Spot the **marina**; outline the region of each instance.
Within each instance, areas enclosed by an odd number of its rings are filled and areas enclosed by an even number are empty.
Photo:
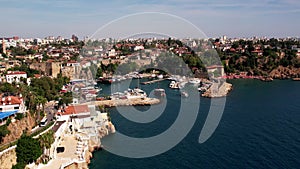
[[[299,163],[298,156],[300,156],[299,134],[299,114],[300,110],[299,101],[300,97],[298,93],[300,92],[298,83],[290,80],[275,80],[271,83],[265,83],[258,80],[246,79],[234,79],[229,81],[235,88],[226,98],[226,105],[221,122],[215,132],[209,140],[203,144],[198,143],[199,135],[209,111],[212,99],[206,98],[201,98],[199,113],[194,127],[181,143],[176,146],[169,152],[150,158],[128,160],[128,158],[118,156],[106,151],[96,151],[89,167],[91,169],[99,169],[106,168],[110,169],[127,168],[124,166],[129,166],[133,169],[138,169],[142,168],[149,169],[155,164],[159,168],[189,168],[193,169],[206,168],[230,168],[229,166],[233,166],[232,168],[245,168],[245,164],[250,167],[259,169],[284,167],[297,168]],[[121,130],[126,135],[145,137],[154,136],[165,131],[169,126],[173,124],[180,106],[180,102],[194,97],[191,93],[188,99],[180,97],[179,92],[168,87],[169,82],[165,81],[160,83],[160,87],[164,87],[169,98],[167,106],[163,115],[153,122],[146,125],[131,122],[118,113],[116,108],[110,109],[111,113],[112,121],[115,122],[116,128]],[[143,88],[146,92],[154,89],[157,85],[148,85]],[[216,153],[223,157],[225,158],[216,158]],[[290,88],[292,92],[287,92],[285,88]],[[189,115],[189,109],[184,112]],[[291,96],[295,99],[286,99]],[[124,107],[125,111],[131,109]],[[193,100],[190,104],[196,104]],[[266,91],[266,86],[270,89]],[[290,110],[289,114],[286,110]],[[285,123],[281,123],[282,119]]]

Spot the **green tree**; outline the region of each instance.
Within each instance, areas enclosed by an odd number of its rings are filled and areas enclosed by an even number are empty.
[[[2,83],[0,87],[0,92],[3,93],[16,93],[17,90],[16,89],[13,85],[6,82],[4,83]]]
[[[42,111],[44,114],[44,109],[46,102],[47,104],[47,99],[42,96],[37,96],[33,99],[36,101],[34,101],[36,106],[38,107],[37,112],[37,119],[40,120],[40,112]],[[40,107],[41,106],[43,107]]]
[[[17,157],[17,163],[26,164],[27,164],[31,163],[35,161],[42,155],[42,151],[40,147],[39,141],[29,136],[23,134],[21,138],[18,140],[17,145],[16,151]]]
[[[10,134],[10,132],[7,128],[7,125],[4,125],[0,126],[0,142],[4,141],[2,140],[3,138],[4,137],[8,134]]]
[[[20,162],[18,163],[11,168],[13,169],[24,169],[26,165],[26,164]]]
[[[40,136],[38,140],[39,140],[40,146],[42,149],[46,150],[46,154],[44,154],[48,156],[50,153],[49,148],[50,150],[51,146],[55,140],[54,136],[54,132],[51,130],[46,133]]]
[[[68,93],[64,93],[61,98],[61,104],[66,104],[67,105],[73,102],[72,92],[66,92]]]
[[[103,72],[101,67],[100,65],[97,69],[96,76],[96,78],[102,77],[103,76]]]

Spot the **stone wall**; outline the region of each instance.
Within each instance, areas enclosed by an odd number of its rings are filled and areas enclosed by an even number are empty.
[[[30,66],[30,70],[31,69],[37,70],[42,72],[46,72],[46,63],[44,62],[40,63],[34,63],[30,64],[29,68]]]
[[[61,69],[61,63],[59,62],[47,62],[46,65],[46,74],[55,78],[57,78],[57,75],[60,73]]]

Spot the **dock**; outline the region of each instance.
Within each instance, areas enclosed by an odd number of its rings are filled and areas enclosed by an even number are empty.
[[[200,96],[211,98],[226,97],[230,90],[231,92],[232,88],[232,84],[225,82],[219,87],[219,83],[213,83],[211,87],[205,92]]]
[[[145,82],[141,82],[141,84],[146,85],[155,83],[166,80],[165,78],[161,79],[158,79]]]
[[[141,98],[123,99],[118,99],[108,100],[96,101],[92,104],[94,104],[98,106],[110,107],[123,106],[147,106],[157,104],[161,103],[160,102],[160,100],[156,98],[150,98],[146,97],[148,98]],[[91,103],[87,103],[85,104],[89,104]]]

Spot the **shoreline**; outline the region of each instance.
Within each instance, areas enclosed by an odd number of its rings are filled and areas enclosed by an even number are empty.
[[[99,111],[97,111],[92,114],[88,116],[84,114],[71,118],[70,120],[64,121],[57,131],[56,133],[56,137],[54,142],[49,150],[50,156],[49,154],[50,160],[45,164],[41,164],[29,166],[30,168],[47,169],[57,168],[66,169],[74,169],[79,168],[88,169],[88,166],[93,156],[93,152],[101,148],[101,139],[107,135],[115,133],[115,127],[109,119],[108,113],[102,113]],[[58,152],[59,146],[61,150],[63,146],[63,151]]]
[[[238,75],[228,75],[221,77],[226,80],[239,79],[249,79],[258,80],[265,81],[269,82],[267,81],[272,81],[276,79],[277,80],[289,80],[300,81],[300,77],[284,77],[286,78],[280,77],[264,76],[254,76]]]
[[[79,167],[88,169],[90,164],[93,157],[93,153],[97,151],[101,150],[102,147],[101,142],[95,142],[91,140],[88,140],[88,144],[87,147],[85,147],[87,150],[84,155],[84,162],[78,163],[76,161],[72,163],[62,167],[66,169],[74,169],[74,167],[77,168]],[[115,129],[114,125],[110,122],[109,121],[109,126],[111,126],[107,129],[107,133],[103,134],[99,133],[101,135],[97,136],[101,138],[100,139],[111,134],[115,133]]]

